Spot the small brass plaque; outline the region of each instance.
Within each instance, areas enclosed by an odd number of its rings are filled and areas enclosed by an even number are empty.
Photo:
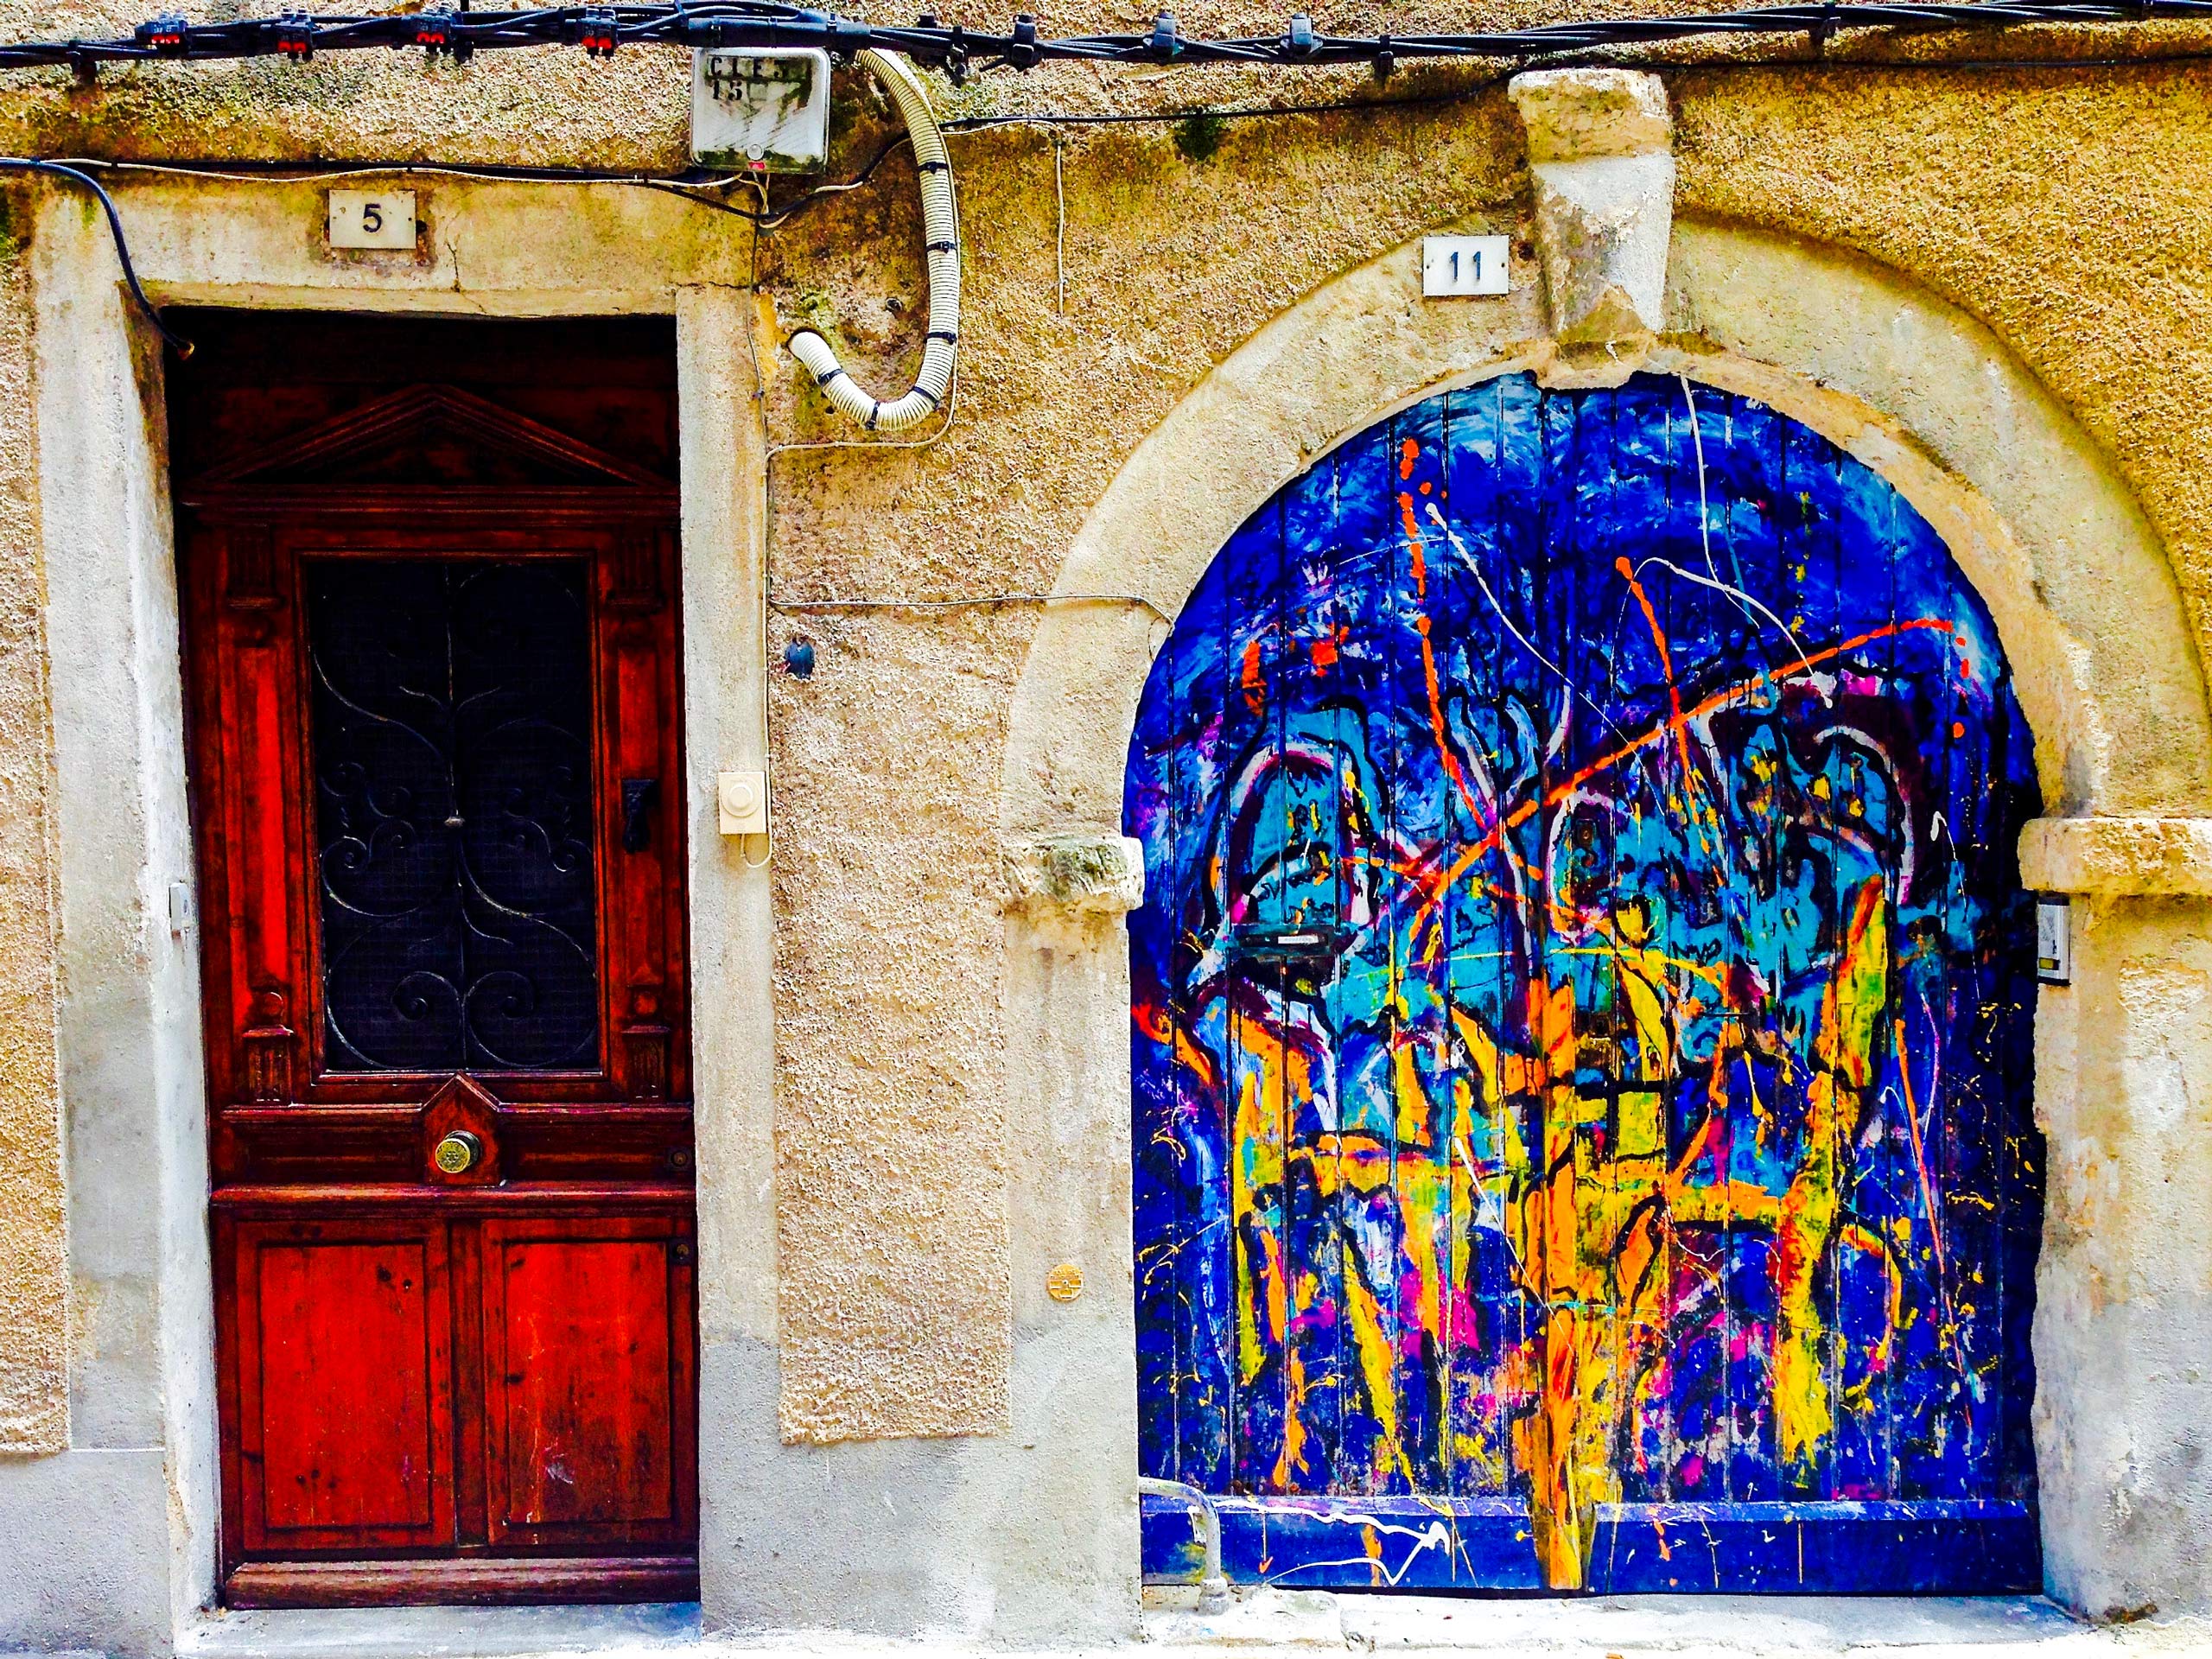
[[[1082,1294],[1084,1282],[1082,1270],[1072,1262],[1064,1262],[1052,1269],[1047,1275],[1046,1287],[1048,1295],[1058,1303],[1071,1303]]]

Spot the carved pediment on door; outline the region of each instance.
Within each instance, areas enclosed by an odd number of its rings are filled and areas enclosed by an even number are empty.
[[[320,499],[356,501],[365,494],[413,498],[427,507],[503,497],[586,496],[607,505],[626,498],[642,507],[672,508],[676,490],[670,480],[501,405],[454,386],[425,385],[404,388],[253,453],[230,460],[189,480],[178,493],[186,505],[311,505]]]

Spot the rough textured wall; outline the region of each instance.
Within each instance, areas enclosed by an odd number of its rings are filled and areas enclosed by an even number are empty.
[[[2202,1084],[2212,1059],[2212,951],[2201,904],[2125,899],[2076,906],[2076,964],[2109,971],[2075,1006],[2060,1008],[2037,1036],[2039,1077],[2074,1065],[2071,1090],[2044,1089],[2052,1140],[2036,1347],[2039,1374],[2067,1376],[2067,1386],[2043,1405],[2082,1466],[2111,1473],[2106,1481],[2044,1482],[2045,1528],[2093,1544],[2111,1567],[2082,1582],[2055,1585],[2061,1597],[2109,1620],[2171,1610],[2177,1586],[2201,1581],[2212,1537],[2202,1505],[2212,1404],[2204,1363],[2205,1332],[2212,1323],[2212,1170],[2207,1170],[2212,1109]]]
[[[1331,272],[1455,218],[1510,226],[1518,192],[1519,135],[1495,91],[1445,108],[1231,124],[1204,160],[1158,129],[1010,130],[956,142],[970,249],[960,416],[948,436],[921,454],[787,455],[777,463],[772,565],[781,596],[979,594],[1045,586],[1080,518],[1139,437],[1234,343]],[[2212,507],[2200,485],[2212,361],[2202,318],[2211,277],[2204,70],[2171,66],[2133,70],[1849,70],[1806,77],[1736,68],[1675,73],[1681,206],[1852,247],[1920,279],[1989,324],[2113,454],[2172,555],[2202,639],[2212,593]],[[933,736],[951,684],[1003,682],[1028,630],[1023,609],[982,614],[780,618],[823,647],[816,681],[779,685],[779,789],[791,838],[906,818],[915,789],[965,817],[946,849],[979,893],[987,877],[990,772],[964,760],[996,750],[998,706],[988,744]],[[888,391],[918,346],[922,296],[908,198],[899,187],[795,222],[773,240],[764,275],[785,327],[836,313],[862,381]],[[847,1419],[886,1353],[873,1342],[785,1355],[786,1428],[941,1428],[944,1394],[883,1402]],[[786,1332],[810,1329],[821,1259],[851,1249],[830,1208],[785,1210]],[[785,1139],[785,1167],[815,1166],[884,1195],[892,1160],[855,1160],[847,1134],[818,1119]],[[991,982],[945,957],[915,1001],[944,1032],[948,998],[982,1009]],[[860,683],[907,707],[901,742],[878,735],[887,715],[871,705],[867,743],[849,741],[837,685]],[[779,440],[836,435],[785,373],[774,419]],[[826,909],[830,890],[791,864],[779,891],[784,917]],[[783,1049],[785,1084],[853,1065],[791,1039]],[[780,984],[784,1007],[809,1001],[813,946]],[[851,937],[887,924],[862,901],[839,925]],[[1062,145],[1065,226],[1052,191],[1054,138]],[[1056,296],[1055,229],[1065,247],[1065,311]],[[991,1097],[970,1094],[960,1114],[973,1127]],[[918,933],[944,938],[945,922],[912,918]],[[2203,1209],[2205,1179],[2192,1171],[2190,1206]]]
[[[999,1052],[998,798],[1007,711],[1035,612],[1018,602],[950,611],[778,612],[772,660],[800,632],[817,648],[812,678],[777,675],[779,1146],[785,1433],[803,1437],[971,1431],[1001,1422],[1008,1356],[1005,1174],[1011,1137]],[[1511,209],[1511,145],[1501,99],[1443,118],[1396,115],[1368,124],[1362,165],[1342,165],[1350,117],[1274,129],[1234,128],[1209,162],[1185,160],[1165,132],[1109,129],[1069,143],[1060,162],[1068,219],[1059,227],[1052,138],[1030,131],[958,140],[956,159],[969,243],[958,416],[928,449],[786,451],[773,462],[772,591],[786,607],[827,598],[978,596],[1048,589],[1070,538],[1130,450],[1214,360],[1300,293],[1445,217]],[[799,219],[775,239],[765,270],[783,323],[836,321],[863,383],[887,391],[918,346],[925,310],[912,194],[896,185],[840,212]],[[787,372],[771,399],[772,433],[783,442],[845,438]],[[1055,248],[1065,248],[1065,309]]]
[[[2212,645],[2212,498],[2202,483],[2212,461],[2212,430],[2201,416],[2212,396],[2212,175],[2204,160],[2212,134],[2212,73],[2196,64],[2086,70],[1985,70],[1968,73],[1692,73],[1675,78],[1682,200],[1706,210],[1847,246],[1910,273],[1993,327],[2113,455],[2169,548],[2203,648]]]
[[[13,194],[0,198],[0,360],[10,365],[0,385],[0,1453],[60,1450],[68,1436],[68,1314],[67,1242],[55,1044],[55,928],[49,798],[50,771],[43,606],[45,588],[34,467],[29,297],[15,224],[22,221],[21,203]]]
[[[777,676],[779,1180],[784,1433],[799,1440],[974,1432],[1005,1421],[1009,1342],[1007,1173],[1024,1128],[1008,1121],[999,1029],[1003,938],[995,896],[1000,750],[1034,609],[1014,604],[955,611],[778,612],[773,647],[803,630],[820,649],[811,680]],[[925,449],[786,451],[773,461],[772,570],[783,600],[1024,593],[1047,587],[1077,524],[1144,435],[1235,344],[1332,275],[1441,224],[1510,228],[1524,191],[1518,123],[1478,73],[1406,73],[1386,95],[1465,101],[1200,127],[1000,128],[955,139],[969,251],[959,416]],[[2212,369],[2206,68],[2175,64],[2131,69],[1675,70],[1681,207],[1831,240],[1898,267],[1988,321],[2118,458],[2174,556],[2202,630],[2212,588],[2212,506],[2199,486]],[[91,90],[48,73],[0,101],[0,144],[149,157],[328,157],[671,166],[683,156],[683,66],[674,53],[627,52],[606,67],[563,50],[425,68],[415,54],[109,73]],[[822,203],[763,243],[761,276],[783,325],[831,323],[864,383],[889,390],[910,370],[924,323],[912,168],[898,156],[865,189]],[[1378,97],[1363,75],[1061,69],[943,92],[949,111],[1162,108],[1269,99]],[[772,365],[771,433],[779,444],[846,438],[782,360]],[[0,31],[20,35],[126,27],[150,8],[120,1],[57,13],[0,6]],[[849,174],[887,131],[882,110],[845,97],[834,174]],[[1181,10],[1187,32],[1278,29],[1281,16],[1243,3]],[[1047,10],[1048,30],[1139,27],[1149,5]],[[8,1207],[50,1257],[61,1236],[53,1195]],[[37,775],[39,723],[5,722],[9,777]],[[1471,22],[1464,8],[1429,4],[1387,16],[1393,30]],[[9,1084],[39,1102],[50,1147],[52,1088],[18,1066]],[[1325,10],[1323,27],[1382,26],[1382,7]],[[2044,36],[2036,49],[2107,52],[2111,38]],[[1557,14],[1554,5],[1514,5],[1484,23]]]

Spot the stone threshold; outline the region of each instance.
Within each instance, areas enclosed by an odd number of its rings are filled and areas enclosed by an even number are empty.
[[[622,1659],[680,1652],[706,1659],[785,1653],[816,1659],[895,1659],[903,1655],[1128,1655],[1144,1659],[1176,1656],[1368,1654],[1459,1651],[1556,1659],[1700,1659],[1771,1654],[1797,1659],[1869,1655],[1887,1659],[2164,1659],[2164,1655],[2212,1654],[2212,1622],[2176,1621],[2097,1627],[2077,1621],[2048,1599],[1739,1597],[1468,1598],[1268,1590],[1243,1593],[1221,1610],[1198,1611],[1193,1592],[1147,1591],[1141,1639],[1125,1646],[989,1646],[953,1636],[901,1642],[836,1631],[705,1632],[696,1605],[502,1609],[429,1608],[207,1614],[181,1636],[179,1659]]]

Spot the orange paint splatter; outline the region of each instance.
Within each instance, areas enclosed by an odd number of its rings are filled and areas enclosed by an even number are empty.
[[[1249,709],[1255,714],[1264,711],[1267,696],[1267,688],[1262,668],[1260,639],[1256,637],[1247,645],[1242,658],[1240,689]]]
[[[1686,726],[1682,720],[1681,705],[1672,664],[1669,645],[1654,608],[1627,557],[1622,556],[1615,560],[1615,568],[1629,587],[1641,609],[1658,652],[1669,692],[1672,725],[1688,789],[1694,774]]]
[[[1481,809],[1467,781],[1463,769],[1450,743],[1442,709],[1440,679],[1431,636],[1431,620],[1425,614],[1417,619],[1416,628],[1421,642],[1421,652],[1431,732],[1441,765],[1471,811],[1481,818]]]
[[[1484,838],[1466,849],[1447,871],[1437,891],[1448,886],[1476,861],[1498,849],[1511,830],[1576,792],[1592,780],[1652,745],[1669,740],[1678,728],[1742,701],[1773,682],[1776,671],[1769,671],[1709,696],[1694,706],[1580,768],[1539,798],[1525,802],[1501,817]],[[1887,625],[1847,639],[1835,645],[1802,657],[1783,671],[1811,668],[1883,639],[1910,632],[1936,630],[1959,636],[1959,631],[1940,619],[1916,619]]]
[[[1410,569],[1417,594],[1425,594],[1425,544],[1419,528],[1415,512],[1415,499],[1410,492],[1400,492],[1397,498],[1409,551]]]

